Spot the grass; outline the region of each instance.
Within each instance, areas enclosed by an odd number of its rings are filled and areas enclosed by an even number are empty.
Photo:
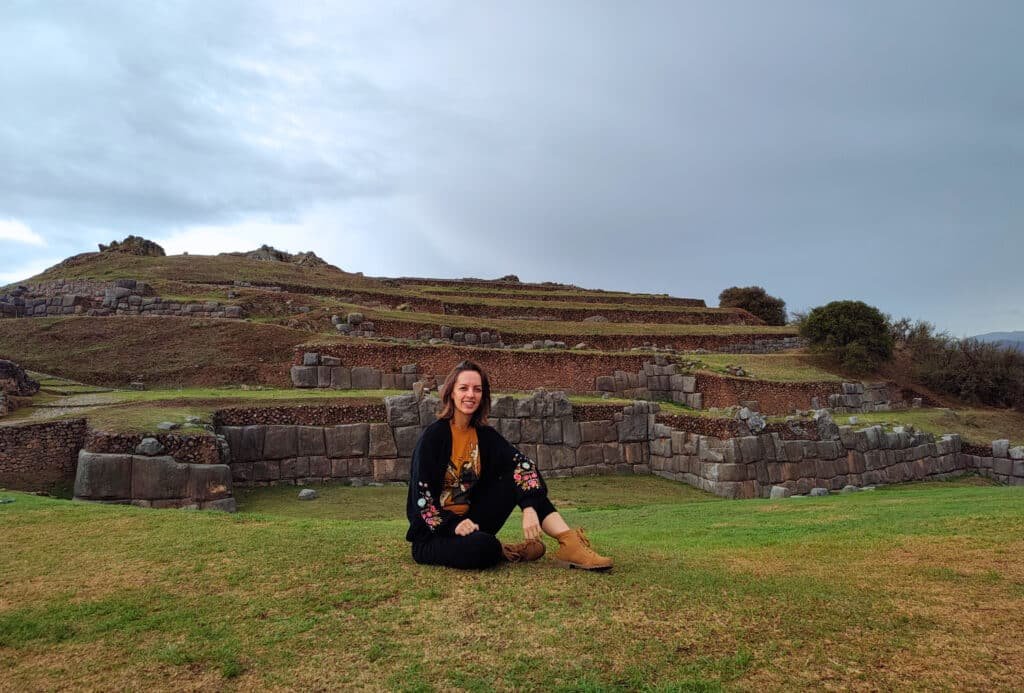
[[[797,332],[796,328],[789,326],[721,325],[660,323],[596,323],[565,321],[527,320],[515,320],[405,311],[371,309],[339,301],[333,301],[335,312],[341,313],[356,311],[363,313],[368,320],[387,320],[432,326],[449,325],[453,327],[496,330],[504,335],[624,335],[628,336],[640,334],[655,337],[702,335],[726,335],[795,336]]]
[[[119,391],[45,399],[29,407],[20,408],[3,419],[5,424],[19,424],[84,417],[93,428],[106,431],[132,433],[155,432],[158,424],[165,421],[182,424],[192,415],[209,422],[217,409],[237,407],[324,405],[335,403],[380,403],[383,397],[407,392],[396,390],[312,390],[284,389],[245,390],[238,388],[182,388],[176,389],[137,391]],[[202,424],[193,426],[183,425],[179,431],[185,433],[203,432]]]
[[[155,432],[158,424],[165,421],[183,424],[180,433],[205,432],[203,425],[184,425],[186,418],[194,416],[208,422],[216,410],[230,407],[290,406],[313,406],[335,404],[381,403],[386,396],[408,394],[407,390],[347,390],[315,389],[243,389],[235,387],[195,387],[136,391],[129,390],[103,391],[63,396],[44,391],[32,399],[33,405],[19,408],[3,419],[2,425],[15,425],[85,417],[93,428],[113,432],[138,433]],[[574,395],[569,398],[574,404],[629,405],[631,400]],[[677,413],[688,411],[678,405],[664,404],[666,411]],[[73,387],[72,381],[51,379],[65,387]],[[495,392],[495,398],[507,394]],[[530,396],[520,392],[517,397]]]
[[[739,309],[731,308],[714,308],[689,306],[646,304],[630,304],[627,297],[621,297],[622,302],[608,303],[596,303],[565,301],[544,301],[519,298],[495,298],[453,295],[444,297],[445,302],[454,305],[474,305],[512,307],[539,311],[563,309],[598,312],[604,310],[630,310],[653,313],[665,313],[667,318],[671,314],[684,315],[726,315],[740,313]]]
[[[414,565],[404,541],[403,488],[322,488],[318,501],[294,501],[295,488],[239,493],[238,516],[91,505],[7,492],[16,502],[1,507],[0,677],[12,691],[59,688],[240,689],[290,688],[400,690],[728,690],[818,688],[903,689],[1013,689],[1024,675],[1024,620],[1024,514],[1019,512],[1023,489],[946,483],[909,486],[851,495],[778,501],[722,501],[653,477],[552,480],[551,493],[570,523],[586,525],[596,546],[616,559],[616,569],[603,576],[559,569],[548,560],[469,574]],[[515,539],[516,514],[503,536]]]
[[[1024,445],[1024,413],[1008,410],[973,408],[960,409],[922,408],[863,414],[855,414],[859,426],[878,424],[911,425],[920,430],[938,435],[958,432],[965,441],[978,445],[989,446],[993,440],[1009,438],[1012,445]],[[849,423],[849,415],[837,415],[833,419],[842,425]]]
[[[526,285],[521,288],[497,285],[493,287],[486,287],[478,285],[458,285],[454,286],[434,285],[428,283],[418,284],[403,284],[406,289],[426,294],[455,295],[466,293],[471,294],[482,293],[498,295],[549,296],[563,296],[570,298],[581,296],[606,298],[611,299],[635,297],[648,298],[674,298],[666,294],[628,293],[629,292],[563,288],[559,289],[550,288],[546,290],[535,288]]]
[[[773,354],[701,354],[695,357],[711,372],[722,374],[726,373],[725,366],[741,366],[748,374],[757,379],[781,382],[809,382],[830,381],[841,382],[843,378],[830,369],[828,361],[820,355],[796,352],[792,353],[785,352]]]
[[[160,280],[219,283],[225,281],[239,280],[248,282],[294,284],[325,288],[351,288],[380,286],[378,281],[326,267],[304,267],[292,263],[255,261],[233,256],[174,255],[163,257],[142,257],[116,253],[101,253],[76,258],[67,264],[54,266],[26,281],[35,282],[62,279],[89,279],[103,281],[126,278],[131,278],[149,282]]]
[[[292,360],[295,346],[310,338],[310,333],[274,325],[258,325],[236,320],[212,320],[185,318],[114,317],[67,317],[59,318],[8,319],[0,321],[0,353],[26,368],[103,386],[123,387],[141,375],[148,385],[269,383],[283,385],[287,379],[286,364]]]

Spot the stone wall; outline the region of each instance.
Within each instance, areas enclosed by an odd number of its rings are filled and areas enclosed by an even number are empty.
[[[642,368],[644,357],[640,355],[617,355],[571,352],[530,351],[512,352],[505,350],[459,347],[356,342],[350,342],[307,345],[296,349],[293,365],[303,365],[306,351],[340,359],[341,364],[354,370],[354,366],[376,369],[382,373],[400,373],[403,365],[417,365],[420,377],[432,375],[439,384],[459,361],[469,359],[478,363],[488,372],[493,390],[528,390],[543,387],[580,392],[593,392],[595,377],[619,370],[636,371]]]
[[[732,325],[763,325],[764,321],[743,309],[733,308],[714,309],[696,308],[676,310],[652,310],[593,308],[567,308],[551,306],[540,308],[527,308],[511,305],[480,303],[459,303],[445,302],[444,314],[483,318],[542,320],[546,319],[571,322],[579,322],[599,316],[616,323]]]
[[[301,425],[296,423],[236,426],[224,425],[217,429],[226,439],[231,452],[231,471],[235,483],[248,484],[305,483],[333,480],[364,482],[407,479],[411,455],[423,427],[434,421],[437,402],[433,397],[418,400],[413,394],[386,398],[384,421],[375,422],[339,423],[335,425]]]
[[[164,455],[95,453],[83,450],[79,453],[74,488],[74,499],[119,504],[132,504],[140,507],[206,509],[234,512],[236,508],[230,470],[226,464],[191,464],[179,462],[172,457]]]
[[[121,279],[111,282],[98,282],[87,280],[63,280],[20,286],[11,293],[0,296],[0,317],[39,317],[83,314],[97,316],[120,315],[150,315],[225,318],[242,318],[242,309],[238,306],[224,305],[214,301],[199,303],[187,303],[165,300],[155,295],[147,283],[131,279]]]
[[[626,351],[632,349],[658,349],[682,352],[696,350],[717,351],[735,344],[748,344],[753,340],[770,340],[779,339],[778,335],[772,332],[758,333],[695,335],[691,334],[677,335],[623,334],[585,334],[569,335],[564,333],[522,332],[515,329],[515,324],[506,322],[501,331],[501,342],[505,348],[523,348],[515,345],[532,344],[537,341],[561,342],[570,346],[583,342],[587,348],[604,351]],[[417,321],[413,318],[406,320],[386,319],[375,316],[373,320],[376,337],[383,337],[427,341],[431,338],[442,339],[437,334],[437,326]],[[480,332],[486,328],[479,326],[459,329]],[[423,339],[427,330],[431,333],[428,339]],[[491,328],[492,335],[497,331]]]
[[[403,364],[397,372],[387,372],[371,366],[342,366],[340,358],[313,352],[302,352],[302,365],[293,365],[289,371],[293,386],[299,388],[366,389],[411,389],[422,377],[416,364]]]
[[[748,341],[739,342],[719,347],[714,351],[725,353],[748,353],[761,354],[774,353],[786,350],[807,347],[808,341],[794,335],[793,337],[771,338],[758,338]]]
[[[479,298],[509,300],[521,300],[554,302],[593,303],[626,303],[637,306],[648,305],[654,306],[693,307],[702,308],[706,307],[705,301],[701,299],[680,298],[674,297],[643,296],[634,294],[624,295],[579,294],[569,295],[549,293],[469,290],[462,290],[455,294],[436,292],[438,296],[457,296],[461,298]]]
[[[970,454],[962,456],[968,458],[970,464],[980,474],[1005,484],[1014,485],[1024,485],[1024,446],[1010,447],[1009,441],[1005,439],[993,441],[990,455]]]
[[[836,428],[835,438],[822,440],[785,440],[777,433],[722,439],[680,431],[657,423],[650,446],[652,471],[657,475],[681,481],[723,497],[748,498],[768,496],[773,485],[783,487],[790,493],[806,494],[814,488],[840,490],[849,485],[858,486],[941,478],[978,469],[967,455],[960,455],[961,443],[959,435],[946,435],[936,442],[931,434],[911,433],[898,429],[888,433],[879,426],[856,430],[848,426]]]
[[[658,403],[638,402],[624,408],[590,407],[575,412],[564,394],[539,391],[527,399],[501,398],[493,402],[490,424],[532,460],[549,477],[620,473],[655,473],[727,498],[767,497],[775,486],[786,494],[937,478],[968,472],[980,472],[1005,483],[1024,484],[1024,447],[1010,449],[997,440],[991,459],[963,453],[960,437],[952,434],[940,438],[906,429],[836,427],[828,418],[802,426],[771,426],[759,435],[741,435],[744,427],[732,420],[660,415]],[[358,483],[407,481],[411,456],[423,427],[434,421],[437,399],[404,395],[387,398],[382,420],[308,425],[296,421],[219,427],[231,450],[231,469],[235,483],[257,485],[286,483],[297,484],[334,480]],[[302,407],[291,410],[296,419],[303,418]]]
[[[743,401],[756,401],[759,405],[759,411],[766,414],[777,415],[789,414],[797,410],[806,410],[813,409],[815,400],[825,403],[830,395],[840,390],[841,384],[837,382],[780,382],[697,373],[696,390],[703,394],[703,407],[708,408],[724,408],[734,406]]]
[[[87,425],[84,419],[17,426],[0,426],[0,486],[25,491],[50,491],[68,485],[74,477],[77,456],[87,436]]]
[[[219,464],[226,461],[224,454],[227,448],[222,446],[215,435],[186,435],[170,433],[147,436],[139,434],[113,433],[89,430],[82,447],[89,452],[108,454],[133,454],[145,437],[156,439],[164,449],[166,454],[174,458],[177,462],[195,464]]]
[[[895,408],[906,408],[906,402],[896,400],[892,397],[890,385],[884,382],[876,383],[845,383],[841,384],[842,392],[828,396],[828,407],[837,413],[851,414],[881,411],[888,411]]]
[[[225,436],[231,451],[231,468],[235,482],[245,484],[306,483],[340,479],[358,483],[407,480],[412,452],[424,427],[435,421],[438,399],[430,397],[418,399],[412,394],[386,398],[384,421],[312,426],[296,424],[221,426],[217,430]],[[607,418],[581,422],[574,419],[572,405],[563,393],[538,392],[526,399],[502,398],[493,402],[490,424],[537,462],[540,469],[552,477],[613,472],[648,472],[645,448],[649,429],[654,425],[656,406],[641,402],[614,412],[605,410]]]
[[[668,361],[667,357],[658,355],[653,361],[645,361],[641,369],[635,373],[618,370],[611,376],[600,376],[595,379],[595,389],[600,392],[606,392],[620,398],[669,401],[684,404],[694,409],[702,409],[703,397],[696,389],[696,378],[692,375],[679,373],[677,365]]]

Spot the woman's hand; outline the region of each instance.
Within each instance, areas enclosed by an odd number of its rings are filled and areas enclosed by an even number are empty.
[[[536,511],[531,506],[522,510],[522,520],[523,534],[525,539],[539,539],[542,535],[542,529]]]
[[[467,518],[461,521],[454,530],[456,535],[461,536],[466,536],[479,529],[478,525],[470,519]]]

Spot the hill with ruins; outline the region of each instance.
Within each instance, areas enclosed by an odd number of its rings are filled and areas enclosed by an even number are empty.
[[[496,280],[370,277],[340,269],[311,253],[290,254],[267,246],[245,253],[170,256],[149,240],[131,237],[70,258],[26,281],[0,289],[0,356],[26,370],[42,385],[39,394],[7,397],[0,435],[10,439],[0,457],[0,482],[41,489],[74,484],[78,497],[173,506],[223,502],[225,498],[194,490],[207,482],[226,490],[233,484],[402,481],[419,430],[433,419],[434,394],[443,376],[462,358],[478,361],[489,371],[496,394],[492,424],[554,476],[615,473],[657,474],[730,498],[807,492],[978,472],[1005,483],[1024,482],[1024,450],[1018,413],[964,407],[913,385],[896,365],[865,379],[849,378],[822,357],[808,352],[793,326],[770,326],[744,309],[707,306],[701,299],[523,282],[512,274]],[[224,467],[212,483],[194,465]],[[42,440],[51,457],[29,459]],[[144,468],[158,480],[134,487]]]

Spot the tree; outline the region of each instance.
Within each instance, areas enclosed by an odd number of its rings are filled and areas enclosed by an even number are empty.
[[[732,307],[744,309],[763,320],[769,325],[786,325],[785,301],[779,298],[768,295],[763,287],[756,286],[748,287],[730,287],[722,291],[719,296],[719,307]]]
[[[887,319],[878,309],[859,301],[836,301],[813,309],[800,326],[800,334],[809,341],[812,350],[831,353],[844,368],[854,372],[870,372],[892,356],[893,339]]]

